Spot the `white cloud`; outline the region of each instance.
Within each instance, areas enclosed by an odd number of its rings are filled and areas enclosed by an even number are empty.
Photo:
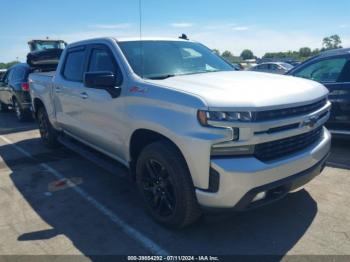
[[[221,51],[227,50],[231,51],[234,55],[238,55],[246,48],[251,49],[256,56],[261,56],[268,52],[273,52],[293,50],[297,50],[301,47],[307,46],[313,49],[322,47],[322,39],[328,32],[318,33],[310,31],[270,30],[263,29],[257,26],[250,25],[248,30],[243,33],[239,33],[239,31],[232,31],[235,25],[227,23],[208,23],[207,25],[190,27],[186,29],[186,33],[190,39],[201,42],[211,48],[215,48]],[[77,32],[70,32],[59,34],[52,34],[48,36],[53,39],[63,39],[69,43],[85,39],[109,36],[113,36],[117,38],[128,37],[134,37],[139,35],[138,26],[132,26],[129,28],[90,28],[90,30],[84,30]],[[25,60],[26,53],[28,53],[27,40],[35,38],[45,38],[46,34],[40,35],[22,36],[15,39],[5,40],[12,43],[11,48],[7,48],[7,52],[0,53],[0,61],[9,61],[13,60],[18,56],[22,62]],[[166,26],[162,27],[158,26],[154,27],[147,27],[144,27],[143,36],[178,37],[179,33],[178,28]],[[344,47],[350,47],[350,35],[339,33]],[[237,23],[236,27],[241,26]]]
[[[207,31],[195,32],[192,34],[188,34],[189,38],[203,43],[209,47],[219,49],[220,51],[229,50],[235,55],[239,55],[245,49],[251,49],[255,55],[260,56],[264,55],[267,52],[275,52],[293,50],[297,50],[301,47],[307,46],[313,49],[322,47],[322,41],[324,34],[320,35],[302,31],[285,31],[263,30],[250,30],[243,34],[233,34],[228,31],[225,32],[221,31],[218,32],[209,30]],[[342,41],[342,45],[345,47],[350,46],[350,37],[340,35]]]
[[[245,26],[238,26],[231,28],[236,31],[247,31],[249,28]]]
[[[186,28],[193,27],[194,24],[192,23],[180,22],[182,23],[174,23],[170,24],[172,27],[177,28]]]
[[[91,25],[92,28],[103,29],[111,30],[114,29],[127,29],[133,26],[131,25],[133,24],[127,23],[121,23],[117,24],[99,24]]]

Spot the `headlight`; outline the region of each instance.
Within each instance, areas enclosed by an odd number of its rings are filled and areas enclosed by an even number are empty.
[[[248,122],[252,121],[252,113],[250,112],[227,112],[213,111],[209,111],[199,110],[197,115],[198,117],[199,122],[204,126],[208,126],[208,121],[214,121],[225,122],[223,121],[232,122],[238,121],[243,122]]]
[[[231,117],[228,115],[233,113],[220,112],[216,111],[207,111],[199,110],[197,114],[198,119],[201,125],[206,126],[214,126],[216,125],[211,125],[207,122],[210,121],[217,121],[221,122],[230,121],[238,121],[236,120],[230,120],[232,119],[232,115]],[[229,127],[232,131],[232,139],[233,141],[238,140],[239,136],[239,128]]]

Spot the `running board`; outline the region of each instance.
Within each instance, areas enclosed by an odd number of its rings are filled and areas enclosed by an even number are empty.
[[[119,176],[123,178],[130,177],[128,169],[124,166],[115,160],[91,148],[76,140],[65,135],[58,136],[58,141],[64,146],[86,159],[108,172],[113,174],[117,174]]]

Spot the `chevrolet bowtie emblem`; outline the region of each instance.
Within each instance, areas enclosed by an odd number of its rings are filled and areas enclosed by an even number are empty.
[[[316,124],[318,121],[318,116],[313,116],[309,118],[302,123],[302,127],[306,126],[310,128],[313,128]]]

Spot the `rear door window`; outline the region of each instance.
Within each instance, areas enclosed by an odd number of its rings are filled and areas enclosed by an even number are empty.
[[[320,82],[329,82],[327,83],[337,82],[341,75],[345,66],[347,63],[347,59],[345,58],[329,58],[331,59],[327,59],[320,61],[318,61],[314,63],[307,66],[296,73],[295,76],[309,79],[314,80]]]
[[[85,49],[78,49],[80,50],[71,51],[67,53],[65,64],[63,71],[63,74],[64,78],[70,81],[81,82],[83,81],[83,77],[85,62]]]
[[[256,68],[259,70],[265,70],[269,67],[268,66],[267,64],[261,64],[263,65],[258,65]]]

